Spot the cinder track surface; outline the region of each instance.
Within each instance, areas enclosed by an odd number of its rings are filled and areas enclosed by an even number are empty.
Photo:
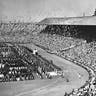
[[[40,55],[41,55],[46,58],[50,60],[53,60],[53,63],[59,66],[63,69],[65,73],[65,77],[63,78],[55,78],[51,80],[46,79],[44,80],[34,80],[30,81],[16,82],[4,83],[0,83],[0,96],[63,96],[65,92],[71,92],[72,90],[72,89],[81,87],[85,83],[89,76],[87,71],[81,67],[76,65],[71,62],[68,61],[53,54],[50,54],[43,50],[44,49],[39,48],[36,46],[32,44],[24,44],[24,46],[26,46],[32,49],[37,48]],[[66,81],[69,80],[69,82]]]

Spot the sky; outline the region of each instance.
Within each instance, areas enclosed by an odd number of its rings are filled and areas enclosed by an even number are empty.
[[[72,17],[83,16],[83,12],[84,14],[89,16],[93,14],[96,7],[96,0],[0,0],[0,19],[5,20],[19,20],[24,21],[22,20],[28,21],[28,20],[30,21],[37,22],[45,18],[50,17]]]

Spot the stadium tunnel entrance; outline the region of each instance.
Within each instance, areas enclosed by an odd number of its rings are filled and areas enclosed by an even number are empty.
[[[95,35],[96,29],[96,25],[47,25],[45,29],[44,29],[39,33],[44,33],[53,34],[62,35],[66,37],[71,37],[75,38],[82,39],[86,40],[87,42],[96,41],[96,33]]]

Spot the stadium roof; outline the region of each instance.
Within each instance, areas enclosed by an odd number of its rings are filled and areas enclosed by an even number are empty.
[[[43,19],[40,23],[39,21],[39,24],[43,24],[54,25],[96,25],[96,16],[84,16],[80,17],[72,17],[58,18],[47,18]]]

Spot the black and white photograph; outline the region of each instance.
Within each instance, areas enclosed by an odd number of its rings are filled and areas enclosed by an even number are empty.
[[[0,96],[96,96],[96,0],[0,0]]]

